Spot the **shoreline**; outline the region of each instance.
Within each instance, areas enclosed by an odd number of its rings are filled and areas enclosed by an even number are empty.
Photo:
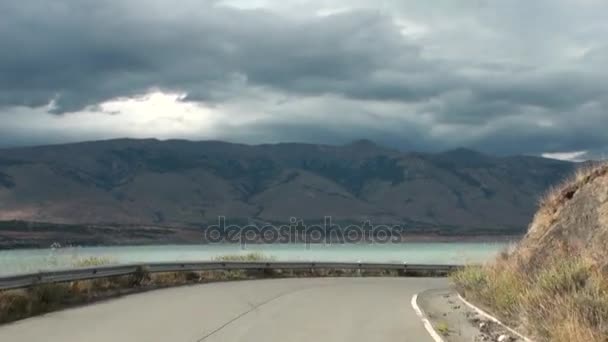
[[[101,247],[122,246],[169,245],[195,245],[216,244],[206,240],[205,229],[194,227],[161,226],[145,225],[119,225],[66,224],[14,221],[0,221],[0,250],[19,249],[40,249],[65,246],[97,246]],[[491,242],[515,242],[520,240],[523,236],[524,231],[519,229],[497,228],[493,229],[464,227],[460,228],[451,227],[443,229],[436,227],[406,231],[402,231],[390,236],[380,235],[376,232],[363,231],[354,244],[363,244],[376,243],[380,244],[395,243],[407,243],[474,242],[478,243]],[[260,231],[251,239],[246,239],[242,232],[235,236],[226,233],[218,242],[229,244],[258,244],[262,243],[275,244],[304,243],[315,244],[329,242],[344,242],[344,236],[338,237],[331,235],[315,240],[315,236],[301,233],[293,233],[275,235],[275,240],[262,241],[263,237]],[[312,230],[310,234],[316,233]]]
[[[246,244],[234,243],[196,243],[192,241],[153,241],[141,243],[136,243],[94,244],[76,244],[72,245],[68,244],[57,247],[36,245],[38,246],[0,246],[0,252],[4,251],[23,250],[48,250],[55,249],[59,250],[73,248],[109,248],[118,247],[122,248],[137,247],[171,247],[173,246],[186,247],[224,246],[229,247],[241,246],[244,250],[248,246],[287,246],[291,245],[332,246],[382,246],[416,244],[436,244],[480,243],[484,244],[503,243],[515,243],[521,239],[522,235],[509,235],[497,236],[485,235],[483,236],[412,236],[403,237],[401,241],[388,243],[341,243],[337,242],[323,243],[290,242],[282,243],[250,243]]]

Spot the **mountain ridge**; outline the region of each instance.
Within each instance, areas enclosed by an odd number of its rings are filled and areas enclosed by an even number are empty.
[[[478,230],[523,233],[535,209],[538,195],[573,171],[574,163],[536,157],[499,157],[461,148],[439,153],[400,152],[363,139],[341,146],[292,143],[249,145],[215,141],[162,140],[152,139],[115,139],[79,143],[0,149],[0,221],[16,220],[70,224],[100,224],[155,225],[193,227],[213,224],[220,215],[237,222],[255,221],[274,223],[288,222],[291,216],[317,222],[330,215],[336,222],[360,222],[368,220],[375,224],[400,224],[413,232],[436,231],[458,234]]]

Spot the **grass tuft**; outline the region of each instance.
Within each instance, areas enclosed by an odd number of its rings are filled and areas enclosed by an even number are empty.
[[[435,328],[439,334],[440,334],[443,336],[448,336],[450,332],[449,327],[447,323],[442,321],[443,322],[438,322],[435,327]]]
[[[110,258],[108,257],[99,257],[91,256],[89,257],[88,257],[76,259],[71,263],[75,267],[91,267],[108,265],[116,263]]]
[[[235,254],[219,256],[213,259],[219,261],[244,261],[248,262],[263,261],[271,261],[275,259],[260,252],[251,252],[244,254]]]

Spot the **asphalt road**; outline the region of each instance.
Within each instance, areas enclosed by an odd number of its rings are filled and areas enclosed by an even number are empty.
[[[267,342],[330,341],[367,342],[372,341],[433,342],[410,303],[413,294],[429,289],[445,287],[448,280],[440,278],[301,278],[215,283],[153,291],[35,317],[0,327],[0,342],[184,342]]]

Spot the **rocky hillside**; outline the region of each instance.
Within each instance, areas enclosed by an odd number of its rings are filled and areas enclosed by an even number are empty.
[[[368,219],[377,224],[403,224],[415,231],[441,230],[450,233],[464,233],[479,230],[521,233],[535,210],[538,196],[572,170],[572,163],[525,156],[500,158],[462,149],[437,154],[405,153],[378,146],[369,141],[359,141],[343,146],[332,146],[307,144],[245,145],[213,141],[195,142],[176,140],[165,141],[124,139],[105,141],[0,150],[0,220],[17,220],[77,224],[90,223],[149,224],[171,226],[195,226],[215,222],[220,214],[236,222],[288,222],[289,217],[299,217],[309,221],[319,221],[330,214],[336,222],[360,222]]]
[[[547,193],[524,238],[512,251],[503,253],[495,262],[481,267],[471,266],[456,274],[454,280],[461,293],[490,310],[537,341],[574,342],[608,342],[608,252],[605,248],[608,244],[608,165],[589,165],[580,170],[570,179]]]
[[[547,258],[551,258],[558,251],[564,251],[568,253],[577,254],[583,253],[586,257],[594,259],[601,263],[608,262],[608,254],[605,249],[608,244],[608,165],[598,165],[580,169],[571,179],[558,186],[547,194],[543,199],[540,207],[533,220],[525,237],[520,244],[516,254],[533,264],[542,264]]]

